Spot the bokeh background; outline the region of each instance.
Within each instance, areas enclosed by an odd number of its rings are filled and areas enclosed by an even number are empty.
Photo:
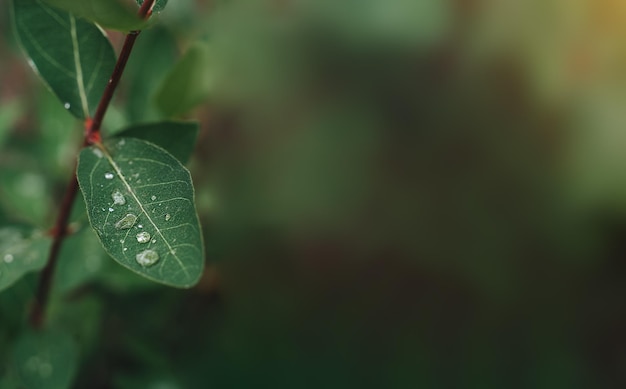
[[[319,388],[626,388],[626,2],[615,0],[170,0],[156,25],[142,33],[104,127],[110,134],[131,123],[153,121],[168,114],[159,92],[173,67],[191,47],[203,46],[203,66],[194,69],[198,106],[181,117],[201,121],[199,140],[190,165],[206,242],[207,270],[199,285],[188,291],[173,290],[141,280],[102,255],[77,207],[75,223],[86,231],[73,262],[64,263],[68,280],[58,280],[51,313],[52,324],[71,329],[80,343],[82,360],[76,387],[154,388],[255,387]],[[81,123],[76,123],[29,69],[10,28],[7,1],[0,3],[0,222],[51,226],[82,135]],[[19,332],[37,278],[33,275],[0,295],[0,350]],[[111,39],[118,48],[123,36],[110,31]],[[194,88],[181,82],[180,94]]]

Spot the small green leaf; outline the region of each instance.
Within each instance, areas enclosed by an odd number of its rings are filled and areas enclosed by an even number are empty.
[[[0,229],[0,291],[10,286],[27,273],[42,269],[46,263],[51,243],[51,239],[43,235],[40,231],[36,230],[25,231],[15,227],[4,227]]]
[[[158,24],[154,27],[141,32],[141,37],[134,46],[133,53],[129,59],[124,74],[127,87],[127,94],[124,108],[131,123],[156,121],[163,118],[156,106],[153,98],[157,89],[176,62],[178,50],[176,40],[173,33],[168,29]]]
[[[13,364],[24,387],[31,389],[62,389],[69,388],[76,373],[78,357],[77,348],[72,338],[62,332],[55,332],[45,331],[43,332],[27,332],[18,339],[13,349]]]
[[[13,0],[13,16],[16,33],[25,51],[30,58],[31,64],[67,109],[77,118],[85,118],[94,112],[116,62],[114,51],[108,39],[98,27],[67,12],[48,6],[41,0]]]
[[[199,42],[189,48],[183,57],[174,67],[158,90],[156,97],[156,102],[159,109],[166,115],[171,117],[183,114],[200,104],[208,97],[212,83],[212,79],[208,68],[210,56],[208,47],[204,44]]]
[[[138,30],[145,26],[146,22],[137,15],[137,8],[133,6],[129,6],[129,2],[122,0],[43,0],[47,3],[71,13],[78,17],[82,17],[92,21],[106,28],[123,31]]]
[[[121,138],[83,149],[79,157],[77,176],[85,201],[90,222],[106,252],[122,265],[139,274],[158,282],[175,287],[192,287],[198,280],[204,267],[202,236],[194,202],[194,192],[189,172],[181,163],[163,149],[145,141],[131,138]]]
[[[156,0],[152,10],[155,12],[158,12],[163,10],[167,4],[168,0]],[[136,0],[138,5],[142,6],[141,5],[143,4],[144,0]]]
[[[124,130],[116,135],[118,137],[125,137],[141,139],[152,143],[165,149],[177,159],[185,164],[192,155],[198,133],[199,127],[197,123],[192,122],[166,121],[164,122],[152,123],[136,125]]]
[[[97,238],[85,221],[84,227],[77,232],[66,238],[61,248],[58,261],[53,285],[56,292],[63,293],[77,287],[95,277],[102,268],[106,256],[98,242]]]

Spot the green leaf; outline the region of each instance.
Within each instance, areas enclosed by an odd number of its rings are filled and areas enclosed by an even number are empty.
[[[131,138],[121,138],[83,149],[80,154],[77,172],[78,180],[86,203],[89,219],[107,253],[125,267],[152,280],[175,287],[191,287],[199,280],[204,266],[202,236],[194,202],[194,193],[190,174],[184,166],[166,151],[148,142]]]
[[[112,46],[101,30],[93,24],[77,18],[70,13],[56,9],[47,5],[40,0],[13,0],[13,11],[15,30],[23,48],[30,58],[30,63],[68,110],[77,118],[85,118],[94,112],[116,62]]]
[[[212,83],[211,72],[208,71],[210,55],[208,47],[204,44],[199,42],[189,48],[183,57],[174,67],[158,90],[156,97],[156,102],[159,109],[167,116],[177,116],[185,113],[201,103],[208,97]]]
[[[125,137],[141,139],[152,143],[165,149],[177,159],[186,164],[193,152],[199,129],[198,123],[194,122],[167,121],[163,122],[135,125],[115,135],[118,137]]]
[[[88,227],[85,220],[84,227],[74,234],[66,238],[61,248],[58,261],[53,285],[55,292],[62,293],[68,292],[95,277],[102,268],[106,256],[98,242],[97,238],[92,229]]]
[[[156,0],[152,10],[154,11],[152,12],[158,12],[163,10],[167,4],[168,0]],[[143,4],[144,0],[136,0],[138,5],[142,6],[141,5]]]
[[[77,348],[73,340],[66,333],[45,331],[43,332],[27,332],[19,338],[14,347],[13,354],[13,364],[24,387],[31,389],[62,389],[69,388],[76,373],[78,358]]]
[[[137,8],[130,5],[129,1],[119,0],[43,0],[47,3],[71,13],[78,17],[82,17],[92,21],[106,28],[123,31],[138,30],[144,27],[147,22],[141,19],[137,14]]]
[[[178,51],[176,40],[172,32],[168,29],[158,24],[154,27],[141,32],[141,37],[134,46],[133,53],[129,59],[124,73],[125,83],[127,87],[127,96],[125,102],[125,110],[131,123],[156,121],[162,118],[162,114],[158,111],[153,98],[157,89],[176,62]]]
[[[36,230],[25,231],[15,227],[4,227],[0,229],[0,291],[10,286],[27,273],[42,269],[46,263],[51,243],[51,239],[43,235],[40,231]]]

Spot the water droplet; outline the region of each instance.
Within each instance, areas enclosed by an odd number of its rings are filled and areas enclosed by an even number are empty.
[[[64,104],[64,108],[66,109],[70,109],[71,106],[69,102],[65,102]]]
[[[113,212],[115,210],[113,208],[109,207],[108,210],[109,212]]]
[[[144,250],[136,255],[136,262],[142,266],[146,267],[150,266],[154,264],[159,260],[159,256],[157,252],[153,250]]]
[[[103,154],[101,150],[97,148],[94,147],[92,150],[92,151],[98,158],[102,158],[103,156]]]
[[[137,216],[133,214],[127,214],[121,219],[117,222],[115,224],[115,228],[120,229],[130,229],[135,223],[137,219]]]
[[[125,139],[121,139],[118,143],[118,146],[124,146],[125,144]]]
[[[126,202],[125,198],[121,192],[122,191],[120,191],[116,189],[111,195],[115,205],[124,205]]]
[[[152,239],[151,243],[154,244],[156,243],[156,239]]]
[[[123,249],[124,252],[128,250],[127,249],[125,246]]]
[[[152,195],[151,198],[152,201],[156,200],[158,198],[154,195]]]
[[[150,241],[150,233],[146,232],[147,231],[142,231],[136,235],[136,238],[139,243],[146,243]]]
[[[12,254],[6,254],[3,259],[5,263],[9,263],[13,262],[14,258]]]
[[[144,225],[140,224],[139,223],[138,228],[142,229],[140,228],[143,228],[143,226]]]
[[[170,214],[166,214],[165,217],[165,221],[169,221],[171,219],[171,215]]]
[[[106,172],[104,176],[105,178],[105,179],[109,180],[114,178],[114,177],[113,173],[107,172],[107,174]]]

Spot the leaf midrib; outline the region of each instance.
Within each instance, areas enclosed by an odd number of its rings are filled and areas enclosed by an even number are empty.
[[[76,21],[74,16],[70,13],[70,31],[72,42],[73,49],[74,63],[76,71],[76,80],[82,107],[85,118],[89,117],[89,111],[87,99],[85,90],[81,60],[80,55],[80,49],[79,47],[76,29]]]
[[[102,145],[96,145],[103,153],[119,177],[126,188],[140,208],[142,213],[144,214],[168,248],[170,254],[174,257],[185,274],[188,279],[190,277],[189,273],[186,267],[177,255],[175,250],[171,246],[168,241],[144,208],[142,204],[139,200],[134,191],[128,182],[117,164],[113,159],[106,148]],[[162,259],[165,261],[165,258]]]

